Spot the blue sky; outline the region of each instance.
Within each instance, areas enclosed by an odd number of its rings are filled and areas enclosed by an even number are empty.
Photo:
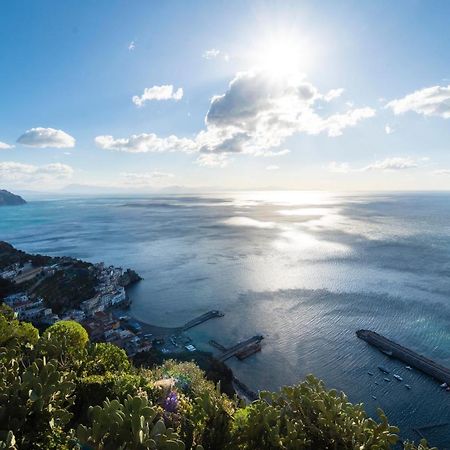
[[[71,184],[141,190],[180,186],[187,190],[195,188],[233,189],[320,189],[343,190],[386,189],[450,189],[450,42],[447,36],[450,5],[447,1],[321,1],[246,1],[167,1],[3,1],[0,6],[0,183],[3,188],[18,189],[56,190]]]

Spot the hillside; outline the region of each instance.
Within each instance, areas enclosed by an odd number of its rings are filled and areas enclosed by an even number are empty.
[[[26,202],[23,198],[18,195],[16,195],[6,190],[1,190],[0,188],[0,206],[8,206],[21,205],[26,204]]]
[[[150,368],[133,367],[122,349],[107,343],[90,343],[85,329],[76,322],[60,321],[50,327],[41,335],[31,324],[18,321],[10,308],[0,306],[0,448],[9,450],[30,449],[63,450],[73,449],[112,450],[120,449],[137,450],[155,449],[166,450],[315,450],[397,449],[398,429],[390,425],[381,410],[378,421],[369,418],[361,405],[352,405],[343,393],[326,390],[322,382],[311,376],[299,385],[284,387],[278,392],[261,392],[257,400],[247,405],[220,392],[220,387],[207,380],[201,370],[194,363],[169,361]],[[402,445],[405,450],[427,450],[428,446],[423,442],[417,446],[409,442]]]

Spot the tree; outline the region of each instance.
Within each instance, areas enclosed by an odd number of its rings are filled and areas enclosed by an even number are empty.
[[[89,339],[87,332],[79,323],[72,321],[59,321],[47,329],[39,341],[38,346],[38,351],[41,355],[56,359],[64,366],[68,367],[72,367],[81,365]]]
[[[132,367],[124,350],[110,343],[98,343],[91,346],[88,350],[88,355],[83,368],[87,375],[102,375],[108,372],[129,372]]]
[[[39,338],[39,332],[32,324],[17,320],[16,315],[12,309],[7,306],[2,304],[0,307],[0,347],[13,347],[17,345],[28,345],[32,346],[35,345]]]

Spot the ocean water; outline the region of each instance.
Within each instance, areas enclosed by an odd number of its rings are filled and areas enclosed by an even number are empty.
[[[0,238],[26,251],[77,257],[136,269],[145,279],[130,290],[132,301],[131,314],[141,320],[163,326],[176,326],[210,309],[221,309],[226,317],[205,323],[189,332],[199,347],[212,352],[207,340],[214,339],[226,345],[256,334],[265,335],[262,351],[244,361],[230,360],[229,364],[240,379],[254,389],[277,389],[282,385],[295,383],[312,373],[323,379],[328,387],[345,391],[352,402],[365,402],[368,413],[375,415],[377,406],[385,410],[391,423],[401,426],[402,437],[419,439],[413,428],[431,424],[450,422],[450,394],[442,390],[437,382],[390,359],[354,336],[357,329],[364,328],[375,330],[450,367],[450,193],[334,194],[319,192],[241,192],[206,195],[83,198],[61,198],[31,201],[24,207],[4,207],[0,209]],[[433,445],[450,448],[450,425],[423,432]],[[402,376],[405,382],[386,382],[377,365],[382,365]],[[406,382],[412,386],[411,391],[404,388]]]

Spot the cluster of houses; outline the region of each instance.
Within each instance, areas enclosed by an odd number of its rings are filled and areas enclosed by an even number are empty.
[[[80,323],[85,327],[93,341],[110,342],[124,349],[130,357],[139,352],[148,351],[152,346],[151,334],[143,335],[140,325],[136,322],[130,321],[127,317],[115,318],[111,312],[113,308],[129,306],[129,300],[125,288],[121,285],[122,269],[111,266],[107,267],[101,262],[90,267],[95,273],[97,281],[95,296],[81,302],[79,308],[67,310],[59,316],[53,313],[52,309],[46,307],[44,299],[23,292],[12,294],[5,298],[4,302],[16,312],[19,319],[49,326],[59,320],[73,320]],[[24,267],[16,264],[9,267],[0,273],[0,277],[6,278],[13,281],[32,270],[28,268],[24,271]],[[49,275],[57,269],[56,265],[31,269],[39,273]]]
[[[50,325],[59,320],[58,316],[52,312],[52,309],[46,307],[42,298],[30,298],[26,293],[22,292],[20,293],[12,294],[4,299],[4,303],[11,307],[16,312],[19,319],[27,321],[37,322]]]

